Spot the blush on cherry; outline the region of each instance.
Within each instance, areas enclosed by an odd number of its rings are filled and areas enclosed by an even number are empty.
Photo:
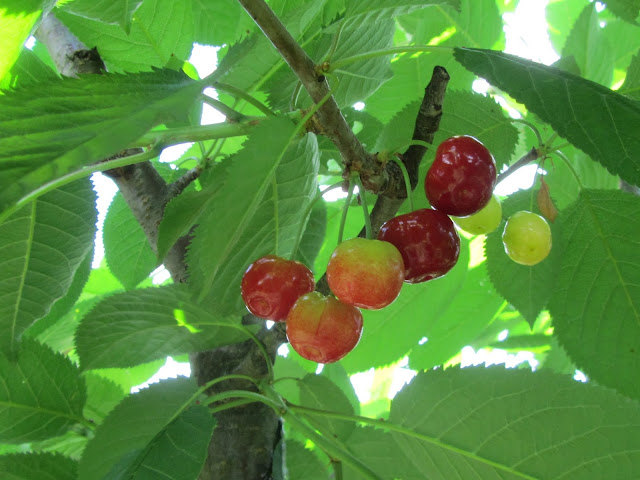
[[[356,346],[362,334],[363,318],[359,309],[351,305],[346,304],[331,296],[326,297],[318,292],[313,292],[304,295],[298,299],[290,311],[286,320],[286,331],[288,339],[293,349],[306,359],[320,363],[330,363],[340,360]]]
[[[453,223],[447,215],[440,211],[432,209],[422,209],[395,217],[383,224],[379,231],[378,239],[391,243],[401,252],[405,268],[404,276],[407,283],[419,283],[443,276],[456,264],[460,251],[460,239]]]
[[[299,297],[314,290],[315,284],[313,274],[306,266],[299,262],[285,259],[274,255],[268,255],[258,259],[248,267],[242,279],[241,290],[242,297],[249,311],[256,316],[265,319],[281,322],[285,320],[291,308]]]
[[[430,203],[434,208],[447,214],[460,217],[474,214],[483,208],[490,201],[496,182],[496,166],[494,158],[486,147],[480,141],[470,136],[454,136],[441,143],[437,149],[435,159],[428,171],[425,181],[425,192]]]

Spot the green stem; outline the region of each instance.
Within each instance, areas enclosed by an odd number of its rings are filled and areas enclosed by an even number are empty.
[[[474,453],[462,449],[445,443],[437,438],[421,434],[411,429],[382,420],[374,419],[366,417],[332,412],[295,405],[290,404],[286,405],[289,411],[303,414],[356,422],[367,424],[387,430],[397,432],[433,445],[439,448],[443,449],[484,464],[489,465],[498,470],[507,472],[515,476],[528,480],[537,480],[536,478],[515,470],[509,467],[479,456]]]
[[[560,158],[566,165],[574,177],[580,189],[583,190],[584,186],[581,181],[577,173],[571,164],[571,163],[566,155],[562,152],[558,150],[557,150],[550,152],[550,153],[554,154]]]
[[[192,142],[247,135],[257,123],[264,119],[264,117],[245,117],[245,120],[239,123],[221,123],[215,124],[173,128],[166,130],[153,131],[149,132],[130,144],[129,148],[141,146],[156,145],[161,145],[164,147],[188,142]]]
[[[415,145],[422,146],[428,149],[434,146],[430,143],[425,141],[414,139],[413,139],[408,143],[403,145],[402,147],[392,150],[392,154],[394,152],[399,152],[406,151],[410,146]]]
[[[341,34],[346,24],[344,18],[340,23],[336,32],[333,37],[331,46],[327,54],[324,58],[322,62],[330,62],[337,48]]]
[[[412,195],[412,190],[409,175],[406,167],[403,162],[392,153],[391,156],[391,160],[395,162],[398,165],[402,172],[405,184],[406,191],[409,204],[410,211],[413,212],[414,210],[414,205]]]
[[[404,53],[414,53],[440,51],[447,51],[451,52],[455,51],[452,47],[422,45],[424,46],[410,46],[392,47],[384,49],[376,50],[343,58],[333,62],[330,66],[330,71],[335,71],[348,65],[357,62],[379,57],[380,56],[392,55]]]
[[[354,186],[354,182],[349,181],[349,184],[347,196],[343,208],[339,230],[338,237],[338,244],[342,243],[347,215],[353,194]]]
[[[282,416],[284,421],[311,440],[320,448],[324,451],[333,459],[338,459],[347,464],[360,473],[365,478],[373,480],[383,480],[379,476],[357,458],[347,451],[334,444],[333,441],[321,435],[290,411],[286,410]]]
[[[239,400],[232,401],[209,409],[209,412],[213,415],[222,411],[242,406],[253,403],[256,403],[256,400],[252,399],[237,399]]]
[[[149,160],[158,156],[162,149],[159,147],[155,147],[147,151],[138,154],[107,161],[84,167],[79,170],[66,174],[39,187],[18,200],[14,205],[9,207],[0,214],[0,225],[15,212],[42,195],[74,181],[88,176],[94,173],[144,162]]]
[[[532,123],[522,119],[511,119],[509,120],[513,123],[520,123],[530,128],[535,135],[537,139],[537,144],[538,148],[541,148],[543,144],[542,138],[540,133],[536,126]]]
[[[275,116],[275,113],[265,105],[244,91],[238,88],[228,84],[220,82],[212,82],[210,86],[216,89],[224,91],[235,97],[243,100],[252,105],[262,112],[269,116]]]
[[[305,211],[299,226],[295,241],[294,246],[289,257],[290,260],[293,260],[299,247],[303,233],[308,217],[317,201],[321,199],[325,193],[341,186],[343,182],[339,182],[341,183],[334,184],[319,192],[318,192],[314,198],[307,207],[306,211]]]
[[[209,97],[208,95],[202,94],[201,96],[201,100],[219,112],[232,122],[236,123],[240,122],[246,118],[246,116],[223,103],[216,99]]]
[[[205,404],[209,405],[216,402],[228,399],[237,398],[250,400],[253,402],[260,402],[271,407],[276,411],[280,411],[282,407],[272,400],[263,395],[262,394],[245,390],[228,390],[211,396],[207,399]]]
[[[352,176],[353,180],[358,187],[359,192],[361,200],[361,205],[362,205],[365,224],[366,238],[371,240],[373,237],[373,231],[369,212],[368,207],[366,200],[366,193],[361,181],[359,173],[355,172]]]

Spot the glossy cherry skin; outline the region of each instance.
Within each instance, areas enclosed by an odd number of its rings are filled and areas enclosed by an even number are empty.
[[[318,292],[313,292],[304,295],[298,299],[290,311],[286,321],[286,334],[293,349],[306,359],[320,363],[330,363],[338,361],[355,348],[362,334],[363,320],[360,310],[354,306],[348,305],[331,296],[326,297]]]
[[[437,149],[435,159],[428,171],[425,181],[425,192],[432,207],[447,214],[460,217],[474,214],[483,208],[490,201],[496,182],[496,166],[494,158],[486,147],[474,137],[468,136],[454,136],[441,143]]]
[[[460,251],[460,239],[453,223],[447,215],[434,209],[422,209],[395,217],[383,224],[379,231],[378,239],[391,243],[401,252],[405,267],[405,283],[420,283],[440,277],[447,273],[457,262]]]
[[[326,273],[328,285],[337,298],[347,304],[367,309],[377,310],[387,306],[393,302],[399,294],[404,280],[404,266],[401,254],[393,245],[377,240],[370,240],[362,238],[353,238],[340,243],[332,254],[328,263]]]
[[[278,322],[284,321],[290,309],[299,297],[314,290],[315,284],[313,274],[306,266],[299,262],[285,259],[274,255],[268,255],[258,259],[248,267],[242,279],[241,290],[242,297],[249,311],[256,316]]]
[[[519,211],[512,215],[507,221],[502,237],[504,247],[507,254],[514,262],[524,265],[531,266],[538,264],[548,256],[552,247],[552,234],[548,223],[543,217],[534,213],[527,211]]]

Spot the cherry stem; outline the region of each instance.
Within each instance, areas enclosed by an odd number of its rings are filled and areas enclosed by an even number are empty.
[[[428,149],[434,146],[430,143],[422,140],[412,139],[411,141],[406,144],[405,144],[400,148],[394,149],[393,152],[395,152],[406,151],[410,146],[415,145],[422,146]]]
[[[509,120],[513,123],[520,123],[528,127],[535,135],[537,139],[539,149],[541,146],[542,148],[543,143],[541,135],[539,131],[535,125],[530,122],[527,121],[522,119],[511,119]]]
[[[366,193],[361,181],[358,171],[352,175],[353,182],[357,185],[362,205],[365,225],[366,237],[368,239],[373,239],[373,234],[371,220],[366,199]]]
[[[405,165],[399,158],[392,154],[391,159],[393,161],[398,165],[402,172],[405,184],[406,191],[409,204],[410,211],[414,212],[414,205],[412,196],[412,192],[410,180],[408,172]]]
[[[353,194],[354,186],[354,182],[349,181],[348,191],[343,208],[339,230],[338,237],[338,244],[342,243],[347,215]]]
[[[581,181],[577,173],[571,164],[571,163],[566,155],[562,152],[558,150],[557,150],[550,152],[550,153],[554,154],[560,158],[566,165],[574,177],[580,189],[583,190],[584,186]]]
[[[289,260],[294,260],[299,247],[307,220],[315,204],[328,192],[342,186],[342,182],[334,184],[317,193],[313,199],[307,207],[306,211],[302,217],[298,230],[293,248],[289,256]]]
[[[201,94],[201,100],[216,110],[223,115],[229,120],[235,123],[239,122],[245,119],[246,117],[245,115],[239,112],[228,106],[222,102],[216,99],[212,98],[205,94]]]
[[[209,85],[217,90],[221,90],[226,92],[235,97],[243,100],[252,105],[262,112],[269,116],[275,116],[275,113],[265,105],[244,91],[238,88],[228,84],[220,82],[213,82]]]
[[[334,62],[330,65],[330,71],[335,71],[352,63],[367,60],[381,56],[401,54],[404,53],[416,53],[440,51],[440,52],[445,51],[453,52],[454,49],[451,47],[435,45],[423,45],[419,46],[410,46],[392,47],[363,53],[339,59]]]

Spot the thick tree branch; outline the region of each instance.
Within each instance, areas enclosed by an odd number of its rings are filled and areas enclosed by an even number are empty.
[[[271,478],[274,449],[280,437],[281,427],[279,418],[270,408],[260,404],[251,404],[218,413],[216,429],[209,446],[209,455],[200,476],[201,480],[225,479],[230,480],[250,480]],[[184,178],[171,185],[167,185],[150,162],[145,162],[103,172],[115,181],[125,200],[143,229],[152,248],[156,250],[159,226],[166,204],[172,196],[178,193],[200,173],[195,170],[188,172]],[[265,376],[267,371],[264,358],[253,340],[193,355],[191,361],[192,375],[202,384],[227,373],[236,373],[260,378]],[[87,50],[62,23],[49,14],[43,21],[37,36],[46,44],[60,71],[69,76],[75,76],[80,73],[101,73],[103,67],[102,62],[85,62],[77,59],[94,58],[95,50]],[[172,248],[164,259],[164,263],[175,282],[186,282],[185,253],[190,237],[182,237]],[[277,348],[285,341],[281,331],[263,329],[258,336],[263,338],[272,362],[275,358]],[[126,156],[138,153],[141,149],[127,149],[117,156]],[[248,385],[225,385],[224,388],[253,388]],[[247,315],[246,322],[256,321]]]

